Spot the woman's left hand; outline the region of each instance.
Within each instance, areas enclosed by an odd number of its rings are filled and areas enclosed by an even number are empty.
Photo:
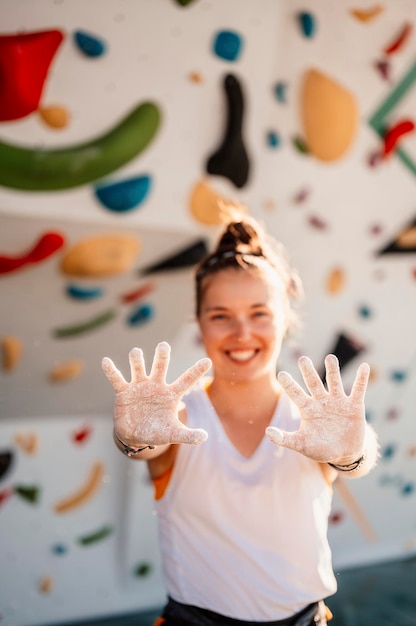
[[[275,427],[267,427],[266,433],[270,440],[277,445],[292,449],[318,462],[325,463],[331,462],[340,465],[347,465],[359,459],[363,453],[366,427],[364,401],[370,370],[368,363],[362,363],[357,370],[350,395],[345,394],[341,378],[338,360],[335,355],[328,355],[325,359],[327,390],[315,369],[310,359],[304,356],[299,359],[299,366],[305,383],[311,395],[308,395],[287,372],[279,372],[278,380],[289,397],[299,409],[301,416],[300,428],[294,432],[283,431]]]

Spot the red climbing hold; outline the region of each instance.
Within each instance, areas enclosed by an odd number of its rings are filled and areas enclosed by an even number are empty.
[[[382,155],[384,159],[395,149],[400,139],[405,135],[415,130],[415,123],[411,120],[403,120],[387,130],[384,136],[384,140],[383,153]]]
[[[0,255],[0,274],[12,272],[28,264],[33,264],[41,262],[53,254],[63,246],[64,242],[63,236],[58,233],[50,232],[43,235],[29,252],[20,256],[15,257],[9,256],[4,256]]]
[[[0,121],[16,120],[25,117],[38,109],[44,85],[50,65],[64,37],[63,33],[58,30],[43,31],[8,35],[0,35]]]

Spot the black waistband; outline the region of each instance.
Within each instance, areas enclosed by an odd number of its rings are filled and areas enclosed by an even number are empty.
[[[318,603],[312,603],[297,613],[285,619],[274,621],[267,621],[257,622],[241,620],[221,615],[213,611],[177,602],[170,597],[162,615],[168,620],[168,624],[174,626],[254,626],[258,624],[260,626],[309,626],[318,610]]]

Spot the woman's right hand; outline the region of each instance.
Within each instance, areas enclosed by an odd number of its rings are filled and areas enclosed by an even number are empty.
[[[129,354],[131,374],[131,382],[127,382],[109,357],[104,357],[102,361],[102,369],[115,391],[114,424],[117,437],[129,446],[176,444],[183,443],[192,444],[200,444],[208,438],[204,429],[190,429],[181,422],[178,417],[181,399],[211,367],[211,361],[207,358],[201,359],[188,369],[171,384],[166,384],[166,375],[170,358],[170,347],[168,343],[162,342],[157,345],[150,375],[146,375],[143,351],[134,347]]]

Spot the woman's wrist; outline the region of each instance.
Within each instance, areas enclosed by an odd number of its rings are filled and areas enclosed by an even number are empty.
[[[131,446],[127,444],[119,438],[117,434],[115,428],[113,431],[113,438],[115,442],[118,449],[123,452],[126,456],[130,457],[134,457],[138,455],[142,452],[146,450],[154,450],[157,446],[146,444],[141,444],[138,446]]]
[[[361,455],[354,461],[348,464],[333,462],[327,464],[340,472],[351,478],[361,476],[366,474],[375,466],[380,455],[377,436],[373,428],[367,423],[364,444],[364,449]]]

